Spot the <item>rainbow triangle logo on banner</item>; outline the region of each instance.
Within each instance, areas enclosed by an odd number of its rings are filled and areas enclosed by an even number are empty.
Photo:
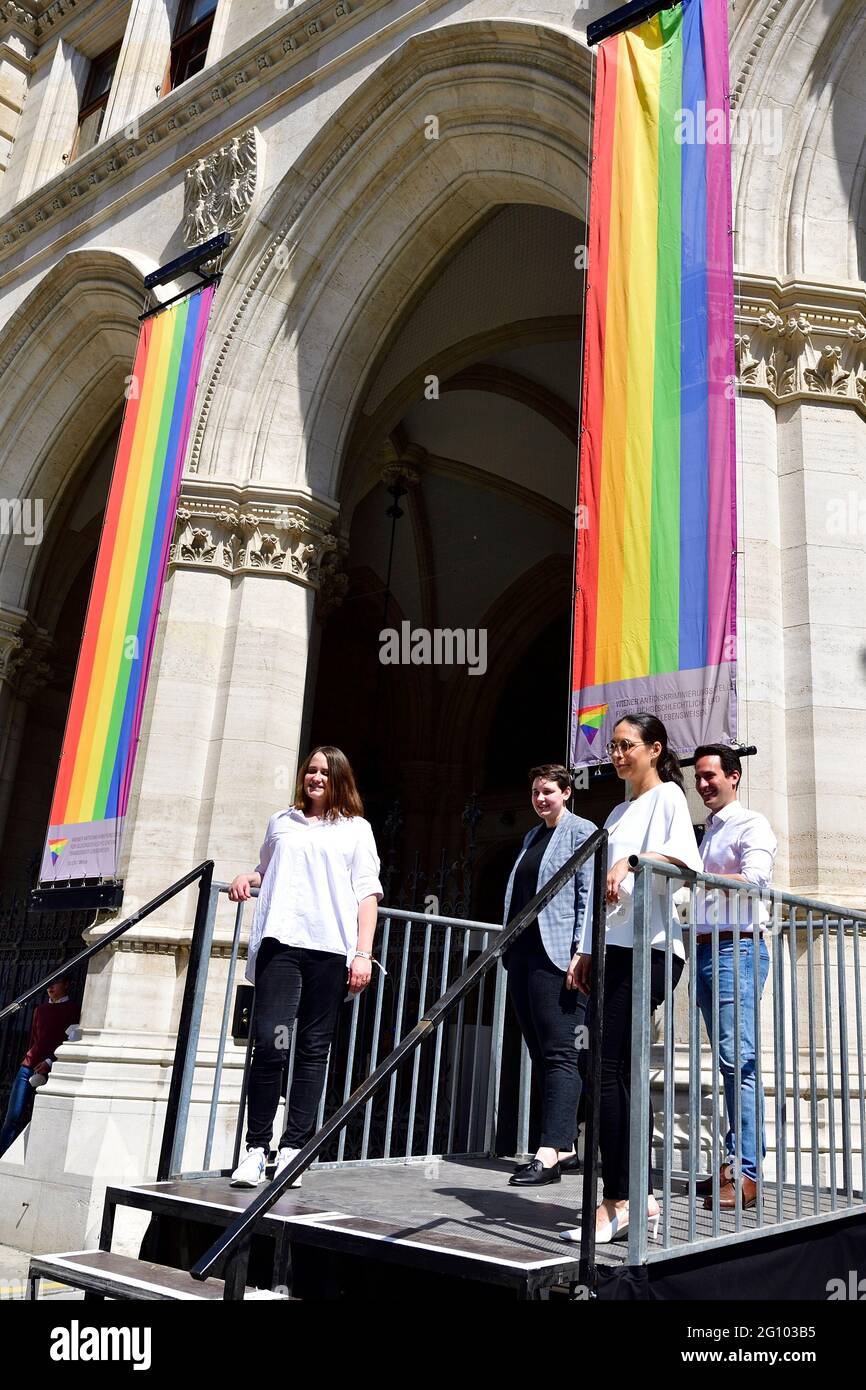
[[[60,839],[49,839],[48,846],[51,854],[52,864],[56,863],[62,853],[69,843],[69,838],[62,838]]]
[[[591,745],[601,728],[609,707],[608,703],[580,709],[577,716],[578,727]]]

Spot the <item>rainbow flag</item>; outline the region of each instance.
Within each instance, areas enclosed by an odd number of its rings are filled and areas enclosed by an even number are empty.
[[[116,877],[121,831],[126,812],[186,448],[214,286],[209,285],[146,319],[142,324],[107,503],[64,736],[41,872],[42,882]]]
[[[690,753],[700,741],[733,741],[736,735],[735,613],[736,555],[733,280],[727,0],[684,0],[637,27],[607,39],[598,47],[591,196],[579,498],[584,523],[578,531],[571,757],[577,765],[600,761],[616,720],[627,710],[647,709],[665,721],[673,748]],[[600,729],[584,713],[608,705]]]

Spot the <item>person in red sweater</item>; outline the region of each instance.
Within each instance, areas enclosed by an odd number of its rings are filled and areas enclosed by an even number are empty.
[[[12,1086],[6,1112],[0,1132],[0,1156],[11,1146],[30,1121],[36,1090],[30,1080],[36,1075],[46,1076],[55,1059],[55,1051],[65,1039],[70,1026],[78,1023],[80,1012],[79,1005],[70,999],[68,993],[69,979],[62,977],[46,987],[50,1002],[38,1006],[34,1013],[28,1048]]]

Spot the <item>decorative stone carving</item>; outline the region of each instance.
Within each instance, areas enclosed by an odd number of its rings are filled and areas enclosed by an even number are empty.
[[[738,334],[735,337],[735,349],[737,377],[738,381],[748,384],[753,384],[757,381],[760,365],[759,360],[751,355],[750,348],[751,339],[748,335]]]
[[[260,138],[254,128],[233,138],[224,146],[198,161],[185,174],[184,236],[187,246],[193,246],[223,231],[235,231],[240,228],[252,207],[260,166]]]
[[[282,506],[273,502],[258,501],[248,506],[219,499],[184,496],[178,509],[175,539],[170,551],[170,563],[176,567],[216,570],[227,575],[243,573],[266,573],[290,578],[318,588],[323,561],[336,549],[337,543],[329,522],[309,509],[294,503]]]
[[[32,627],[28,620],[16,622],[12,616],[8,619],[0,619],[0,679],[6,680],[20,698],[27,699],[38,689],[53,679],[54,671],[46,659],[51,647],[51,639],[46,632]]]
[[[342,605],[348,591],[349,577],[344,568],[347,557],[347,546],[343,544],[325,556],[320,567],[319,586],[316,603],[316,615],[319,621],[324,623],[330,615]]]
[[[811,389],[837,394],[845,394],[849,373],[840,367],[842,348],[826,344],[815,368],[804,368],[804,379]]]
[[[853,319],[850,312],[839,311],[838,296],[816,286],[809,297],[811,287],[799,285],[784,288],[768,280],[748,293],[742,287],[737,307],[735,347],[737,384],[742,388],[760,391],[778,402],[792,397],[805,398],[815,395],[831,395],[862,408],[866,401],[866,378],[861,370],[866,349],[866,305],[856,307],[863,315]],[[807,300],[806,305],[789,302],[795,293]],[[771,296],[777,303],[765,303]]]

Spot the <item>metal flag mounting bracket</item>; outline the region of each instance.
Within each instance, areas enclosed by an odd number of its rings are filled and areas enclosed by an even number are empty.
[[[604,40],[627,29],[638,26],[664,10],[673,8],[681,0],[633,0],[633,2],[621,7],[589,25],[586,32],[587,44],[591,47]]]
[[[221,272],[202,272],[201,267],[220,258],[231,243],[232,237],[231,232],[221,232],[153,272],[144,279],[144,288],[148,292],[183,275],[193,274],[198,276],[199,284],[186,289],[169,299],[154,306],[139,316],[139,321],[143,321],[197,290],[212,284],[217,285],[222,277]]]

